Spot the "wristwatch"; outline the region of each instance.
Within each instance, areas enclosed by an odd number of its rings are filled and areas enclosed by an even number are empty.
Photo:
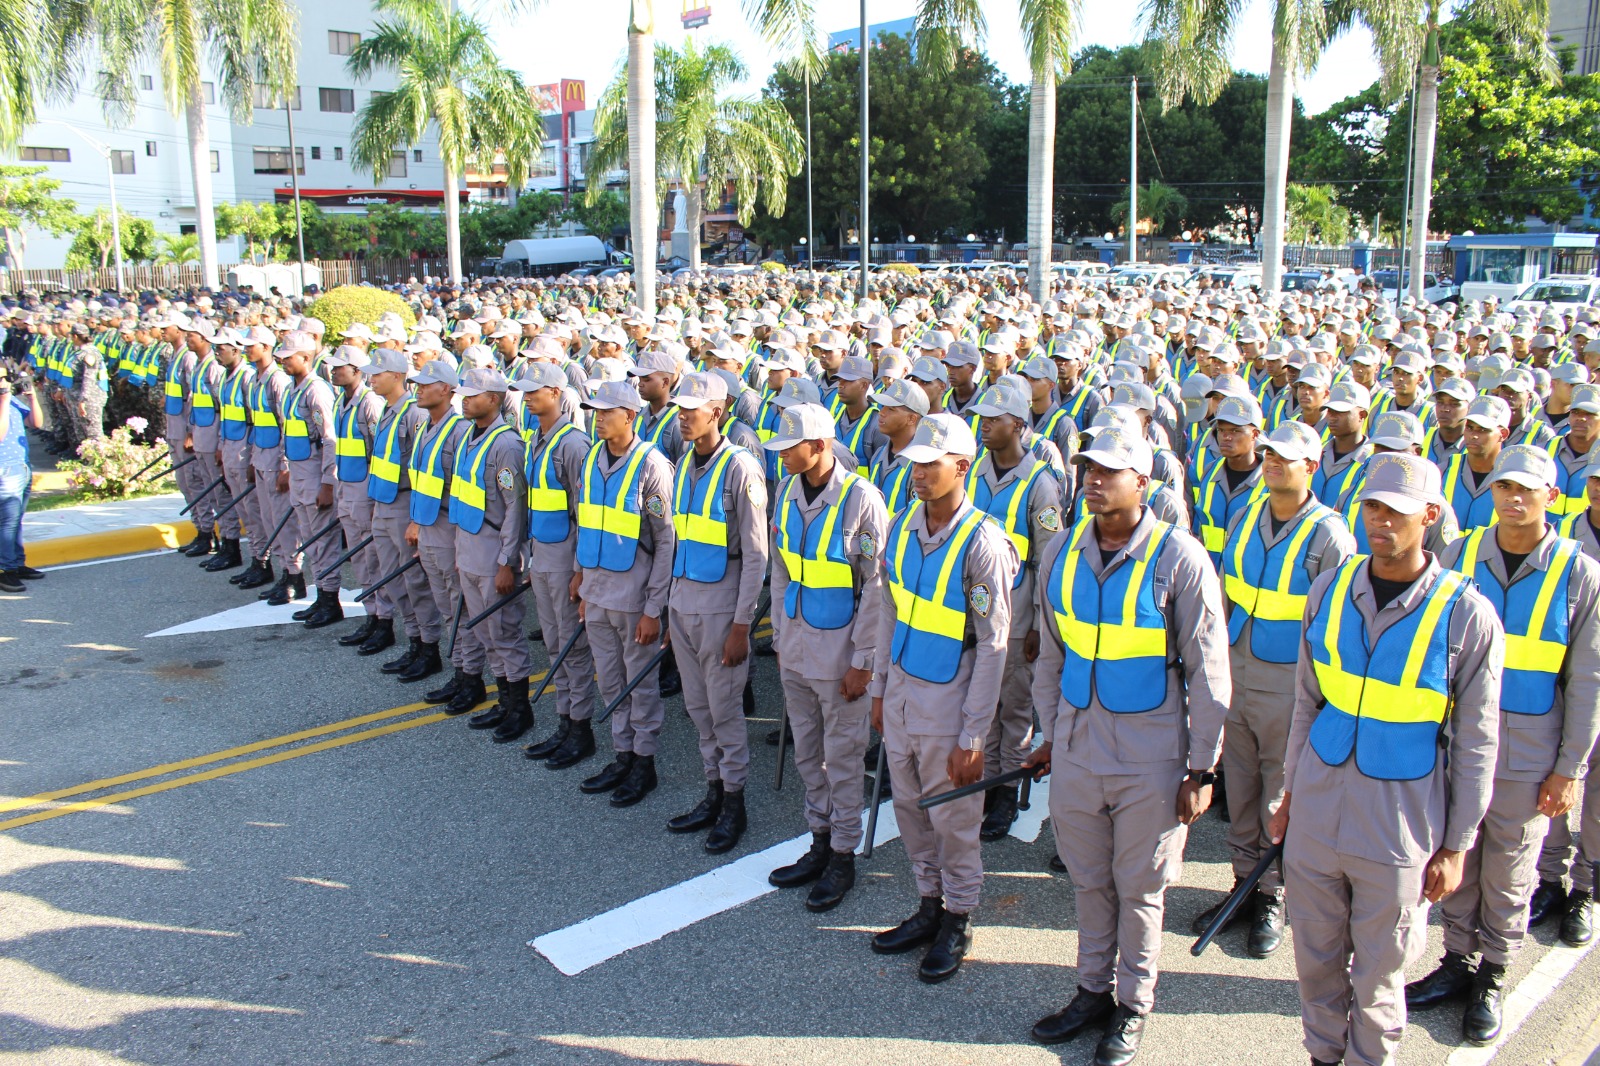
[[[975,736],[968,740],[964,739],[960,741],[959,745],[962,750],[973,752],[982,752],[985,747],[985,738]]]
[[[1186,780],[1196,783],[1201,786],[1206,786],[1213,785],[1216,779],[1216,775],[1214,770],[1210,769],[1198,771],[1190,769],[1186,775]]]

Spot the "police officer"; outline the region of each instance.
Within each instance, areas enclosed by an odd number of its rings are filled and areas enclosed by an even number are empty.
[[[772,621],[787,714],[795,745],[795,764],[805,790],[805,813],[813,844],[797,862],[772,870],[768,882],[780,888],[813,884],[804,905],[813,912],[828,911],[839,904],[855,883],[854,853],[862,837],[863,779],[859,769],[868,744],[870,703],[864,698],[875,669],[878,616],[882,608],[879,560],[888,521],[881,492],[836,458],[825,413],[813,404],[790,407],[768,447],[781,453],[787,476],[773,505]],[[888,390],[926,402],[922,391],[903,381]],[[879,409],[897,417],[904,408],[891,404]]]
[[[922,901],[914,916],[871,939],[874,952],[896,955],[932,942],[917,972],[924,982],[941,982],[957,973],[971,942],[970,917],[978,903],[983,879],[979,835],[983,807],[975,795],[920,811],[917,800],[979,781],[1003,675],[1010,624],[1010,590],[1019,564],[1015,550],[997,524],[971,502],[963,488],[978,446],[964,420],[951,414],[925,416],[903,456],[913,464],[914,502],[892,520],[882,552],[884,566],[880,616],[875,644],[885,658],[871,683],[873,725],[884,737],[898,820]]]
[[[1407,987],[1407,1007],[1419,1010],[1471,992],[1461,1026],[1466,1041],[1480,1046],[1492,1042],[1500,1032],[1506,970],[1522,944],[1529,900],[1537,879],[1538,846],[1550,821],[1565,815],[1577,800],[1578,785],[1600,732],[1600,625],[1596,621],[1596,597],[1600,590],[1600,566],[1583,554],[1577,542],[1559,537],[1545,514],[1558,494],[1556,466],[1544,448],[1518,444],[1502,451],[1491,476],[1497,524],[1474,530],[1444,551],[1441,561],[1473,582],[1495,606],[1507,635],[1500,703],[1501,740],[1489,805],[1476,841],[1467,854],[1461,887],[1442,903],[1445,955],[1438,969]],[[1468,959],[1481,949],[1483,959],[1474,972]]]
[[[1452,457],[1443,474],[1442,492],[1462,532],[1490,524],[1494,515],[1493,497],[1490,491],[1491,475],[1501,450],[1507,439],[1512,411],[1499,395],[1480,395],[1469,405],[1464,433],[1464,450]]]
[[[749,671],[750,636],[767,563],[767,495],[762,465],[752,454],[730,443],[719,431],[728,397],[725,382],[714,374],[686,373],[671,400],[678,409],[677,427],[687,448],[677,466],[672,507],[676,539],[670,595],[673,608],[668,620],[672,644],[679,655],[685,709],[697,727],[708,788],[705,798],[692,810],[667,822],[670,831],[684,833],[710,829],[703,848],[712,855],[732,850],[747,828],[744,788],[748,774],[749,746],[741,697]]]
[[[388,347],[371,348],[368,365],[362,369],[372,391],[384,405],[373,433],[366,491],[372,506],[373,559],[372,576],[379,580],[402,567],[415,554],[405,538],[410,519],[412,485],[407,462],[417,437],[430,420],[405,385],[412,364],[404,351]],[[383,592],[390,627],[394,613],[399,614],[410,638],[406,653],[382,665],[382,673],[397,675],[403,680],[417,680],[437,672],[442,666],[438,650],[441,617],[419,564],[385,584]],[[384,643],[384,635],[375,633],[368,642]],[[364,642],[360,654],[373,654]],[[377,596],[369,597],[377,608]]]
[[[73,388],[68,397],[69,413],[73,419],[77,441],[100,439],[103,435],[103,418],[108,395],[108,373],[105,353],[94,343],[89,340],[89,327],[81,322],[73,327],[73,340],[76,346],[75,358],[76,366]]]
[[[183,554],[196,558],[208,555],[215,546],[213,536],[216,513],[232,501],[225,484],[210,488],[222,475],[222,465],[218,457],[220,435],[218,398],[225,372],[218,364],[212,350],[215,328],[208,319],[194,318],[185,330],[186,344],[197,360],[189,376],[185,408],[185,447],[198,461],[191,465],[198,471],[197,501],[190,512],[199,534],[198,543],[184,550]],[[206,490],[201,497],[198,490]]]
[[[464,417],[472,426],[457,442],[449,490],[448,519],[455,528],[454,546],[455,566],[467,615],[478,617],[496,600],[514,591],[520,579],[526,514],[526,489],[522,440],[500,415],[509,386],[498,368],[477,368],[464,373],[456,390]],[[531,664],[524,627],[526,600],[517,596],[486,617],[477,627],[477,641],[466,649],[460,667],[470,676],[480,676],[485,661],[491,667],[500,694],[496,704],[467,720],[472,729],[492,729],[495,743],[510,743],[534,724],[527,690]]]
[[[1550,510],[1550,521],[1557,526],[1569,516],[1587,511],[1586,482],[1587,456],[1600,436],[1600,385],[1582,383],[1572,386],[1568,410],[1564,419],[1564,434],[1549,445],[1550,452],[1558,465],[1557,498]]]
[[[884,442],[873,457],[869,470],[870,479],[883,497],[887,511],[892,517],[912,501],[911,463],[903,455],[904,449],[910,445],[920,420],[930,412],[927,393],[913,381],[898,379],[879,383],[873,397],[879,408],[879,426],[884,435]]]
[[[629,375],[636,379],[639,393],[644,405],[640,410],[636,431],[640,438],[655,447],[674,465],[684,452],[685,444],[676,424],[680,410],[670,402],[673,389],[679,377],[680,361],[667,352],[659,349],[651,349],[639,353],[635,365],[628,370]]]
[[[569,589],[576,566],[576,541],[583,469],[589,446],[587,436],[563,413],[567,379],[555,363],[533,362],[512,386],[522,393],[524,409],[532,415],[535,427],[526,449],[525,479],[528,489],[528,572],[540,627],[552,665],[574,635],[579,634],[551,678],[558,720],[554,733],[524,749],[525,758],[544,761],[550,769],[564,769],[591,756],[596,751],[593,733],[594,663],[587,635],[577,633],[584,626]]]
[[[633,429],[643,403],[632,382],[605,382],[584,403],[593,412],[596,443],[586,454],[579,507],[576,561],[578,569],[571,579],[570,595],[581,600],[580,610],[595,659],[602,697],[611,703],[646,668],[664,637],[663,619],[672,575],[675,539],[671,508],[673,483],[672,466],[660,451],[636,435]],[[654,759],[665,714],[655,669],[612,714],[613,761],[579,786],[588,794],[611,792],[611,805],[623,808],[637,803],[658,785]]]
[[[1029,407],[1021,393],[999,386],[989,386],[970,410],[980,418],[982,452],[967,478],[967,492],[975,505],[996,520],[1017,551],[1020,565],[1009,589],[1010,625],[1004,671],[995,720],[986,739],[984,772],[987,777],[1019,768],[1033,728],[1032,675],[1040,639],[1032,599],[1039,560],[1046,543],[1062,528],[1061,488],[1048,464],[1024,448],[1024,435],[1030,431]],[[1017,816],[1018,788],[1014,784],[989,789],[985,798],[985,814],[979,837],[985,841],[1005,837]]]
[[[835,407],[836,436],[856,457],[856,472],[863,476],[867,475],[872,457],[883,444],[885,439],[879,425],[878,407],[872,402],[871,395],[874,374],[871,362],[863,356],[849,356],[841,362],[837,371],[837,387]]]
[[[336,477],[334,398],[330,384],[312,372],[311,362],[316,355],[315,338],[298,330],[285,335],[276,355],[285,371],[293,378],[293,386],[286,391],[282,405],[284,449],[288,470],[279,476],[280,490],[289,493],[302,545],[315,536],[317,540],[304,550],[301,565],[309,568],[318,591],[315,603],[292,616],[310,628],[322,628],[344,618],[338,595],[341,580],[337,572],[323,574],[339,555],[337,539],[330,534],[316,536],[331,522],[339,521],[333,508]]]
[[[1213,433],[1222,461],[1213,464],[1196,487],[1197,498],[1192,525],[1211,557],[1214,565],[1220,566],[1227,528],[1234,516],[1262,495],[1260,459],[1256,446],[1262,431],[1262,413],[1254,398],[1247,396],[1229,396],[1220,403],[1214,417]]]
[[[221,542],[216,556],[202,567],[209,572],[218,572],[243,566],[238,530],[242,528],[255,550],[259,548],[270,528],[262,529],[258,500],[259,490],[246,495],[250,481],[249,415],[247,398],[254,376],[250,364],[242,357],[246,339],[229,328],[220,331],[214,356],[224,375],[219,387],[219,438],[216,459],[225,476],[229,499],[233,504],[219,533]]]
[[[1330,388],[1323,409],[1328,439],[1321,451],[1311,484],[1313,493],[1321,503],[1328,507],[1334,507],[1357,475],[1359,468],[1374,451],[1366,435],[1367,418],[1370,401],[1366,388],[1355,381],[1338,382]]]
[[[1045,741],[1023,763],[1041,773],[1057,768],[1050,791],[1051,819],[1060,856],[1073,879],[1080,921],[1077,994],[1067,1007],[1036,1022],[1031,1036],[1044,1044],[1060,1043],[1104,1022],[1095,1061],[1103,1066],[1121,1066],[1135,1058],[1154,999],[1165,890],[1178,874],[1188,826],[1208,808],[1231,689],[1220,586],[1199,542],[1156,518],[1140,501],[1152,466],[1148,441],[1115,427],[1101,431],[1079,455],[1089,516],[1053,539],[1040,560],[1038,598],[1043,638],[1032,689]]]
[[[284,452],[282,418],[284,401],[293,383],[275,357],[273,339],[259,337],[254,326],[246,350],[254,371],[247,399],[250,423],[250,477],[257,486],[261,519],[266,528],[262,538],[272,537],[272,542],[252,543],[253,564],[241,578],[238,586],[245,590],[272,585],[257,596],[277,606],[305,596],[306,586],[293,550],[299,536],[290,496],[279,475],[286,475],[289,468]],[[273,558],[279,560],[284,569],[274,584]],[[295,335],[285,334],[285,342]]]
[[[372,526],[374,503],[367,491],[375,430],[384,410],[383,400],[368,386],[364,371],[372,362],[364,350],[351,345],[341,345],[324,360],[332,386],[339,391],[334,413],[335,503],[347,549],[355,549],[364,541],[376,542]],[[337,638],[340,646],[357,647],[360,655],[376,654],[394,644],[392,609],[387,586],[368,598],[365,618],[361,626]],[[378,563],[379,551],[370,542],[350,559],[357,583],[366,587],[383,575]]]
[[[1338,514],[1318,501],[1309,488],[1321,457],[1326,455],[1314,430],[1302,423],[1289,420],[1263,440],[1263,482],[1269,492],[1232,520],[1223,554],[1223,590],[1228,603],[1233,697],[1226,720],[1223,759],[1229,815],[1229,845],[1237,888],[1267,848],[1266,825],[1282,798],[1284,762],[1292,711],[1301,622],[1309,588],[1319,574],[1335,569],[1356,552],[1354,539]],[[1284,922],[1281,870],[1274,864],[1259,882],[1252,915],[1240,907],[1233,920],[1252,920],[1247,949],[1253,957],[1265,958],[1281,945]],[[1222,903],[1197,915],[1191,927],[1198,934],[1207,929]]]
[[[1424,528],[1437,521],[1443,505],[1437,469],[1420,457],[1396,453],[1373,457],[1362,493],[1362,517],[1373,551],[1317,578],[1309,594],[1297,669],[1297,690],[1285,771],[1285,795],[1267,830],[1273,842],[1285,841],[1284,883],[1292,920],[1305,1047],[1315,1063],[1376,1066],[1393,1062],[1405,1026],[1404,969],[1425,946],[1427,905],[1445,898],[1461,884],[1466,856],[1488,806],[1498,742],[1503,633],[1490,603],[1460,575],[1443,569],[1422,547]]]

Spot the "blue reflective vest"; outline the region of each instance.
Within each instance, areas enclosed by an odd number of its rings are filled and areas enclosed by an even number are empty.
[[[386,426],[380,423],[375,431],[373,453],[370,460],[367,493],[370,499],[385,504],[394,502],[398,496],[402,459],[398,431],[403,420],[414,404],[414,398],[407,395]]]
[[[409,513],[410,519],[420,525],[431,526],[437,521],[443,500],[446,470],[442,456],[443,447],[463,418],[459,414],[449,413],[441,423],[431,444],[424,443],[429,429],[425,427],[414,436],[407,467],[408,477],[412,488]]]
[[[258,377],[249,387],[248,394],[251,428],[251,442],[254,447],[265,449],[275,449],[283,438],[277,415],[272,404],[270,383],[279,371],[274,368],[268,374]]]
[[[241,441],[246,438],[249,426],[249,413],[247,404],[249,367],[242,361],[224,381],[221,391],[221,438],[231,441]]]
[[[485,469],[489,452],[494,441],[503,434],[513,432],[509,427],[502,423],[484,434],[475,442],[468,436],[459,443],[452,472],[448,518],[458,528],[470,534],[477,534],[484,525],[487,497]]]
[[[728,555],[727,513],[723,489],[727,467],[737,453],[749,454],[743,449],[730,444],[696,483],[690,485],[690,472],[695,463],[691,455],[685,455],[679,465],[674,492],[673,519],[676,536],[673,576],[706,583],[719,582],[726,574]]]
[[[1485,475],[1479,480],[1480,491],[1475,495],[1468,486],[1467,467],[1468,460],[1465,452],[1458,452],[1452,456],[1443,479],[1443,495],[1455,514],[1458,525],[1463,532],[1479,527],[1497,524],[1498,517],[1494,509],[1490,475]]]
[[[542,543],[563,543],[571,533],[571,525],[569,490],[561,481],[553,462],[557,449],[568,434],[580,432],[574,424],[567,422],[558,427],[536,459],[531,445],[527,451],[525,462],[525,476],[528,494],[527,521],[529,539]]]
[[[311,458],[312,454],[308,423],[301,413],[301,406],[305,392],[314,387],[315,377],[308,376],[306,382],[298,388],[293,387],[286,393],[284,403],[284,449],[286,458],[292,461],[301,461]]]
[[[1335,511],[1316,503],[1268,550],[1260,530],[1260,517],[1269,500],[1264,496],[1253,503],[1228,540],[1223,553],[1223,588],[1235,607],[1228,616],[1229,643],[1236,646],[1247,621],[1252,621],[1250,652],[1262,662],[1287,664],[1297,662],[1302,620],[1311,583],[1303,564],[1305,547],[1321,522],[1338,519]]]
[[[609,474],[601,474],[600,454],[608,445],[602,441],[591,448],[586,459],[578,509],[579,526],[576,556],[581,567],[623,572],[630,570],[636,558],[641,530],[641,505],[639,484],[644,456],[655,447],[644,440],[637,440],[627,462],[619,462]]]
[[[995,519],[1012,542],[1018,552],[1019,566],[1011,588],[1020,588],[1024,579],[1031,546],[1031,534],[1029,500],[1035,483],[1040,475],[1049,471],[1049,467],[1044,461],[1036,461],[1026,476],[1015,479],[1001,487],[998,493],[991,492],[986,478],[969,476],[968,491],[975,505]]]
[[[852,570],[847,555],[841,516],[850,492],[864,479],[846,470],[836,506],[827,507],[808,525],[795,498],[797,475],[788,476],[779,491],[776,513],[774,547],[790,579],[784,594],[784,611],[787,618],[799,617],[817,630],[836,630],[848,625],[855,616],[857,603]]]
[[[362,402],[370,390],[362,384],[353,396],[335,415],[336,475],[339,481],[347,483],[365,482],[368,478],[369,470],[367,442],[358,422],[358,413]]]
[[[191,377],[190,388],[190,420],[196,427],[208,427],[216,423],[217,417],[217,404],[206,378],[207,371],[215,363],[214,356],[208,353],[198,363]]]
[[[949,683],[956,675],[965,645],[967,599],[964,584],[964,558],[972,537],[987,516],[978,507],[968,507],[947,539],[930,553],[924,554],[920,538],[910,527],[910,518],[920,510],[920,504],[901,513],[891,524],[885,558],[885,575],[897,611],[889,658],[909,675],[933,683]]]

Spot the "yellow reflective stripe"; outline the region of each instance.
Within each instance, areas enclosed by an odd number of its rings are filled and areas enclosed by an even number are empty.
[[[1327,665],[1313,657],[1314,668],[1324,700],[1353,715],[1359,712],[1363,677],[1346,673],[1343,669],[1339,646],[1343,612],[1350,585],[1360,562],[1352,561],[1342,567],[1329,596],[1329,610],[1325,628],[1324,646],[1329,659]]]
[[[1020,486],[1014,492],[1007,510],[1005,530],[1016,547],[1020,561],[1025,563],[1029,556],[1031,525],[1024,527],[1019,533],[1017,530],[1018,518],[1024,504],[1030,495],[1033,484],[1046,467],[1043,463],[1036,462],[1034,467]]]
[[[369,473],[383,481],[398,481],[400,468],[398,463],[379,456],[374,456],[369,462]]]
[[[482,482],[488,454],[496,438],[502,434],[510,431],[508,426],[501,424],[493,429],[482,442],[471,458],[471,466],[463,475],[452,478],[451,496],[470,507],[484,509],[486,501],[486,487]],[[468,448],[470,444],[464,440],[461,447]],[[459,453],[456,461],[459,466],[460,457]]]
[[[677,538],[724,547],[728,544],[727,523],[710,518],[709,512],[715,494],[720,493],[725,470],[734,453],[731,447],[726,449],[707,475],[708,485],[703,502],[704,511],[692,513],[692,494],[689,487],[689,475],[693,460],[687,454],[679,468],[675,492],[673,522]]]
[[[947,592],[952,570],[966,542],[983,519],[981,511],[973,507],[947,544],[944,558],[934,591],[937,600],[921,597],[897,581],[890,581],[898,618],[912,629],[961,641],[965,635],[966,615],[965,604],[960,609],[948,607],[942,601]],[[896,553],[896,574],[902,576],[904,552],[910,537],[910,518],[902,526]]]
[[[244,421],[246,416],[245,408],[242,405],[225,403],[222,408],[222,417],[227,420]]]
[[[578,519],[580,527],[611,533],[626,539],[639,539],[642,519],[637,512],[629,512],[621,504],[609,505],[579,500]],[[647,447],[641,445],[634,448],[634,454],[625,470],[621,484],[622,489],[629,490]],[[606,446],[602,443],[592,449],[587,463],[585,477],[586,484],[592,484],[598,475],[599,449]]]
[[[1560,642],[1546,640],[1541,637],[1560,578],[1569,560],[1579,546],[1574,541],[1564,541],[1557,545],[1539,591],[1530,619],[1526,635],[1506,634],[1506,668],[1555,674],[1559,672],[1565,658],[1566,646]]]
[[[365,441],[362,437],[336,437],[336,456],[366,457]]]

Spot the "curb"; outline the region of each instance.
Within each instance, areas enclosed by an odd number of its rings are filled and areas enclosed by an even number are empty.
[[[68,475],[59,471],[34,471],[31,480],[31,492],[35,494],[48,494],[65,492],[69,490]]]
[[[156,523],[109,530],[101,532],[28,541],[24,542],[25,556],[30,566],[44,567],[81,562],[163,548],[176,548],[197,535],[193,523],[185,520],[173,523]]]

